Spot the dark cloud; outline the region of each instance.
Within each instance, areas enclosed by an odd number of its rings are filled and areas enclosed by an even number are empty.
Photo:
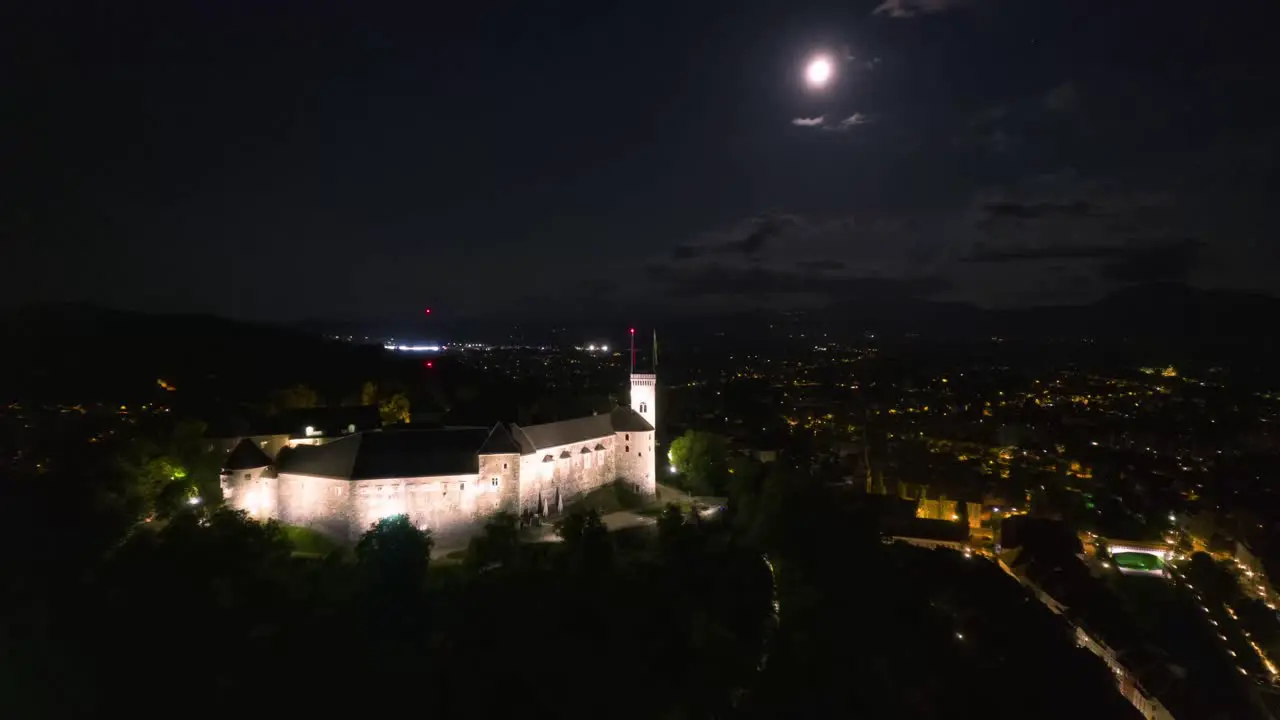
[[[736,298],[743,301],[762,299],[784,303],[793,302],[827,303],[858,298],[915,298],[932,296],[948,288],[950,283],[938,276],[925,276],[896,278],[859,276],[824,272],[820,268],[791,271],[759,267],[744,267],[718,263],[687,267],[671,264],[654,264],[647,268],[651,280],[670,297],[692,301],[716,298]]]
[[[1005,262],[1060,259],[1094,259],[1124,256],[1128,252],[1125,248],[1113,246],[1080,246],[1034,247],[1007,249],[997,249],[979,243],[970,253],[960,259],[964,262]]]
[[[718,236],[701,243],[686,243],[678,245],[671,251],[671,260],[691,260],[714,255],[732,255],[750,258],[759,255],[769,243],[780,235],[802,224],[798,218],[781,214],[771,214],[751,219],[734,230],[730,236]]]
[[[699,258],[705,254],[706,248],[693,245],[682,244],[675,247],[671,254],[672,259],[677,260],[686,260]]]
[[[1096,208],[1082,199],[1062,202],[1030,202],[1000,201],[984,203],[982,210],[986,219],[991,220],[1004,218],[1024,220],[1039,219],[1054,216],[1082,216],[1090,214]]]
[[[1100,278],[1111,283],[1127,284],[1163,281],[1187,281],[1198,265],[1204,242],[1193,239],[1134,241],[1128,245],[1047,246],[1010,249],[997,249],[980,245],[960,260],[967,263],[1000,263],[1054,261],[1098,261],[1095,267]],[[1059,264],[1048,267],[1060,275],[1068,266]]]
[[[1129,249],[1113,261],[1102,265],[1101,272],[1103,277],[1118,283],[1146,283],[1168,281],[1186,282],[1199,264],[1204,243],[1200,240],[1187,238],[1156,242]]]
[[[872,15],[882,15],[899,19],[910,18],[925,14],[931,14],[943,12],[963,5],[965,0],[884,0],[872,11]]]
[[[1057,113],[1072,112],[1081,110],[1081,97],[1077,86],[1074,82],[1068,81],[1050,89],[1043,98],[1043,105],[1046,110]]]
[[[811,260],[798,262],[796,266],[802,270],[812,272],[835,271],[845,270],[848,264],[842,261],[826,259],[820,260]]]

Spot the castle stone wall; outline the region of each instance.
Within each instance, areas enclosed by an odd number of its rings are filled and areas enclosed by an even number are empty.
[[[349,539],[353,519],[351,493],[351,483],[346,480],[284,473],[279,476],[279,511],[277,518],[285,524],[309,527],[337,539]]]
[[[544,503],[547,510],[552,512],[556,510],[557,491],[563,504],[568,504],[583,495],[614,481],[618,475],[616,459],[616,438],[611,435],[566,445],[545,448],[521,457],[519,506],[521,510],[538,511],[540,498]],[[596,445],[602,445],[603,449],[595,450]],[[568,457],[562,457],[567,451]]]
[[[487,483],[492,489],[494,480],[498,482],[496,495],[491,503],[486,499],[477,504],[477,512],[486,515],[500,510],[517,513],[520,506],[521,458],[518,453],[504,454],[479,455],[479,483]]]
[[[653,496],[656,492],[656,464],[654,438],[655,433],[651,431],[640,432],[616,433],[615,447],[617,448],[617,475],[639,493],[646,496]]]

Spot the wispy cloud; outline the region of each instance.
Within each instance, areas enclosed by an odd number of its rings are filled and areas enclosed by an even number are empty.
[[[865,124],[870,121],[867,115],[856,111],[854,114],[840,121],[838,125],[839,129],[846,129]]]
[[[827,122],[825,116],[820,116],[813,118],[796,118],[791,121],[795,126],[819,129],[829,131],[841,131],[870,122],[870,117],[863,113],[856,112],[851,115],[837,122]]]
[[[872,15],[885,15],[892,18],[910,18],[924,14],[931,14],[943,12],[963,4],[965,0],[885,0],[872,11]]]
[[[1053,112],[1073,112],[1081,109],[1081,99],[1079,90],[1074,82],[1068,81],[1048,90],[1043,99],[1043,104],[1046,110]]]

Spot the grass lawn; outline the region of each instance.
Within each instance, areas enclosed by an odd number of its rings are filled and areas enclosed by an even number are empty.
[[[309,556],[324,557],[336,550],[342,550],[341,546],[332,539],[313,529],[299,526],[284,525],[283,529],[286,536],[294,548],[294,556]]]
[[[596,510],[601,516],[622,510],[642,508],[645,504],[643,499],[636,496],[620,483],[612,483],[596,489],[567,505],[565,509],[566,513],[573,509],[590,510]]]

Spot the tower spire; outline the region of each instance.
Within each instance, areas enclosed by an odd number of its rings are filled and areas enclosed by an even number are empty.
[[[658,363],[658,344],[656,336],[656,327],[653,330],[653,344],[652,367],[652,372],[656,374]]]
[[[636,357],[635,344],[635,329],[633,326],[630,330],[631,356],[631,372],[635,374],[635,361]]]

